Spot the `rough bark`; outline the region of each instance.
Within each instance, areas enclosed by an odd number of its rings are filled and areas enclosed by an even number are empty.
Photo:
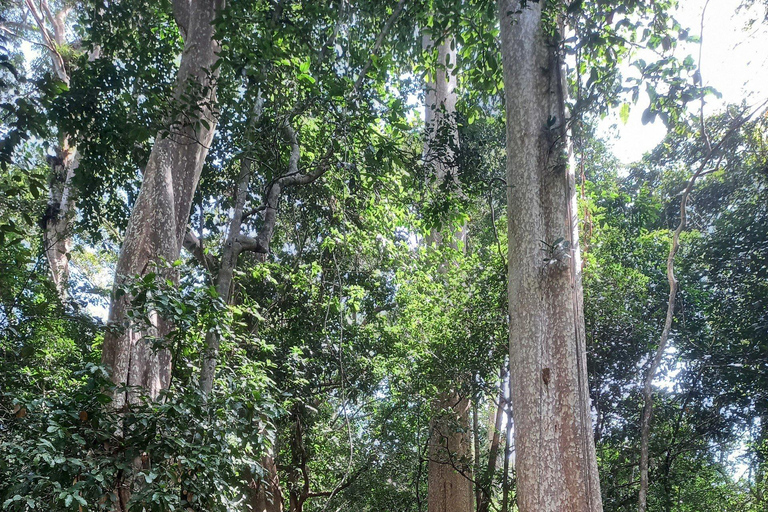
[[[115,280],[102,354],[102,363],[110,369],[112,381],[119,387],[113,397],[113,407],[121,411],[142,392],[154,399],[169,386],[171,375],[171,353],[167,347],[156,349],[150,345],[152,339],[162,340],[170,331],[171,325],[155,311],[148,311],[149,326],[131,325],[126,314],[131,306],[131,297],[117,292],[128,280],[154,272],[177,283],[178,275],[166,265],[178,258],[185,237],[192,200],[207,153],[213,137],[216,121],[214,113],[216,80],[215,65],[219,46],[214,39],[213,20],[223,5],[223,0],[174,1],[174,9],[184,8],[187,31],[175,89],[178,113],[168,121],[169,131],[159,133],[144,171],[140,193],[133,207],[116,267]],[[127,474],[115,482],[116,510],[123,512],[129,508],[132,482]],[[147,465],[138,457],[132,464],[138,468]]]
[[[601,511],[602,507],[590,414],[590,406],[586,376],[586,355],[573,169],[568,165],[561,56],[558,43],[544,32],[541,13],[542,3],[528,1],[523,7],[517,0],[500,0],[499,7],[506,105],[509,254],[510,363],[517,474],[517,504],[521,512]]]
[[[265,478],[260,478],[256,477],[252,478],[252,485],[248,499],[248,510],[255,512],[283,512],[283,497],[276,463],[272,454],[268,453],[263,457],[261,462],[265,474]]]
[[[429,459],[428,470],[428,512],[471,512],[473,508],[472,469],[472,442],[470,437],[469,419],[470,403],[468,399],[459,397],[456,393],[443,393],[434,404],[431,425],[431,434],[428,452]]]
[[[224,0],[194,0],[173,3],[177,13],[183,14],[185,42],[178,73],[175,95],[181,113],[169,122],[169,132],[158,134],[144,172],[140,193],[133,208],[116,267],[115,290],[129,279],[157,270],[167,278],[177,280],[175,273],[163,269],[163,260],[171,262],[178,258],[186,232],[193,197],[207,152],[213,137],[216,121],[214,113],[216,73],[213,69],[219,47],[214,38],[213,21]],[[105,337],[102,360],[110,369],[114,384],[140,387],[153,398],[169,385],[171,372],[171,357],[168,349],[152,350],[141,329],[128,324],[126,314],[130,306],[130,297],[113,294],[109,316],[109,329]],[[155,313],[152,317],[152,335],[162,338],[171,327]],[[114,405],[120,409],[131,397],[121,391],[114,398]],[[191,95],[195,98],[191,104],[183,104],[182,98]],[[190,118],[198,117],[206,122],[190,122]]]

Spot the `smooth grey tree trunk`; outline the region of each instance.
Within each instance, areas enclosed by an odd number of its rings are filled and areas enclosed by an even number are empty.
[[[541,11],[543,2],[528,2],[523,7],[517,0],[500,0],[499,7],[506,105],[509,262],[510,363],[517,474],[517,502],[520,512],[599,512],[602,508],[591,421],[586,366],[586,355],[582,295],[573,170],[568,161],[564,105],[564,84],[558,42],[543,32]]]
[[[441,393],[433,405],[433,416],[430,423],[431,436],[428,451],[428,512],[469,512],[473,511],[472,461],[472,442],[469,426],[470,403],[451,389]],[[455,68],[457,55],[455,49],[451,49],[451,39],[435,44],[426,34],[422,39],[423,50],[437,52],[437,64],[428,83],[425,98],[425,124],[428,131],[424,151],[425,165],[432,170],[436,184],[448,179],[456,180],[455,148],[458,144],[458,131],[455,117],[457,96],[455,91],[457,79],[451,71]],[[459,229],[448,243],[456,248],[465,242],[465,229]],[[429,238],[429,243],[440,244],[445,243],[442,234],[436,231]]]

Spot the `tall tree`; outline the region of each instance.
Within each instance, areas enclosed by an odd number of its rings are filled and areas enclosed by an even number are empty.
[[[565,97],[559,23],[551,12],[544,18],[542,2],[502,0],[499,7],[506,107],[509,280],[508,285],[510,325],[510,362],[517,470],[517,501],[520,512],[601,511],[602,507],[592,431],[586,369],[586,355],[581,280],[581,264],[578,240],[573,169],[569,166],[565,117]]]
[[[473,508],[473,498],[470,460],[472,455],[469,425],[470,400],[454,389],[442,391],[433,405],[434,414],[431,420],[431,430],[428,454],[428,512],[471,512]],[[427,132],[424,150],[424,160],[430,172],[430,177],[439,187],[446,180],[457,180],[457,167],[456,152],[458,141],[458,129],[456,120],[457,80],[455,71],[457,55],[455,41],[451,38],[434,38],[425,32],[422,41],[423,51],[436,53],[435,66],[431,71],[425,96],[425,124]],[[464,244],[466,231],[461,227],[446,241],[438,230],[433,230],[428,241],[433,244],[448,244],[458,248]]]
[[[184,39],[184,47],[180,62],[174,96],[176,111],[169,120],[168,131],[159,133],[144,171],[140,193],[133,208],[116,267],[115,286],[108,319],[110,328],[105,336],[102,361],[112,371],[112,379],[116,384],[141,387],[152,397],[157,397],[160,391],[169,386],[171,373],[171,356],[168,349],[153,350],[143,332],[125,323],[131,297],[117,293],[120,286],[131,278],[148,274],[163,267],[163,261],[172,262],[178,258],[186,232],[191,205],[205,158],[212,141],[216,122],[215,112],[216,66],[219,45],[215,39],[213,21],[223,5],[223,0],[177,0],[173,5],[175,20]],[[152,318],[152,335],[160,338],[169,331],[170,325],[156,314]],[[126,391],[114,397],[114,405],[119,409],[129,398]],[[175,273],[161,269],[172,281],[178,280]]]

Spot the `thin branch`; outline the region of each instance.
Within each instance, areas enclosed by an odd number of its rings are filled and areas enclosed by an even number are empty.
[[[52,34],[47,28],[43,16],[35,6],[32,0],[24,0],[27,6],[29,11],[32,15],[41,33],[43,39],[44,45],[48,50],[51,56],[53,68],[59,78],[69,86],[69,77],[66,68],[65,62],[62,56],[57,49],[56,34]],[[53,22],[54,26],[56,25],[55,21],[48,8],[46,2],[41,2],[41,7],[47,14]]]
[[[704,110],[704,99],[702,95],[700,113],[701,138],[706,148],[706,152],[698,168],[688,181],[681,198],[679,223],[672,236],[666,265],[669,290],[665,320],[659,343],[644,381],[643,392],[644,405],[641,420],[640,487],[638,495],[638,512],[645,512],[647,508],[647,495],[649,484],[648,470],[649,466],[649,454],[650,426],[653,409],[653,383],[667,346],[673,321],[678,283],[674,271],[674,261],[680,245],[680,236],[686,227],[687,215],[687,203],[698,178],[705,174],[705,170],[712,159],[742,126],[768,103],[764,102],[748,114],[744,113],[736,118],[730,127],[714,147],[708,133]],[[701,25],[703,40],[704,17],[709,0],[707,0],[703,9]],[[721,154],[715,167],[719,167],[723,158]],[[701,50],[698,57],[701,59]]]
[[[386,36],[395,22],[402,12],[405,6],[406,0],[400,0],[390,16],[387,20],[382,30],[379,34],[373,48],[372,49],[371,54],[365,65],[364,65],[358,78],[354,85],[352,93],[357,93],[366,75],[372,64],[375,57],[377,57]]]
[[[188,231],[183,241],[183,247],[204,267],[210,272],[214,268],[218,267],[218,260],[209,254],[206,254],[199,238],[190,231]]]
[[[263,204],[256,207],[252,208],[248,210],[243,213],[243,220],[245,220],[250,217],[258,213],[262,212],[266,209],[266,205],[263,205]]]

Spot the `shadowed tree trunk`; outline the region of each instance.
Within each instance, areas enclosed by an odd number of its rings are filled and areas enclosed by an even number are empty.
[[[457,393],[442,393],[434,405],[429,448],[428,481],[428,512],[470,512],[474,509],[473,505],[471,451],[472,449],[469,424],[470,403],[468,399],[459,397]]]
[[[473,508],[472,471],[472,440],[470,435],[469,420],[470,405],[468,400],[452,390],[441,393],[433,406],[433,415],[430,426],[431,434],[428,452],[428,512],[471,512]],[[424,151],[424,162],[432,171],[437,185],[447,179],[456,180],[455,148],[458,144],[458,133],[455,116],[456,108],[456,76],[450,72],[456,64],[456,51],[451,49],[451,39],[436,44],[426,34],[422,41],[424,51],[437,51],[437,65],[428,84],[425,99],[425,124],[428,131]],[[465,229],[460,229],[448,243],[456,247],[463,246],[465,239]],[[440,244],[445,243],[441,233],[435,231],[430,236],[429,243]]]
[[[277,467],[272,453],[269,453],[262,458],[262,464],[264,471],[265,477],[262,479],[252,476],[252,485],[248,500],[247,510],[254,512],[283,512],[283,499],[281,486]]]
[[[500,374],[498,404],[489,424],[489,451],[488,464],[484,474],[476,474],[477,498],[477,512],[487,512],[490,510],[493,485],[493,477],[496,471],[501,443],[501,439],[502,425],[504,417],[504,411],[506,404],[505,389],[508,389],[507,377],[507,373],[503,368]]]
[[[500,0],[499,7],[506,106],[509,257],[510,366],[516,454],[517,502],[520,512],[599,512],[602,508],[589,405],[581,279],[573,170],[569,165],[566,138],[563,75],[559,41],[547,34],[542,22],[542,2]]]
[[[502,493],[501,512],[509,512],[510,502],[509,494],[513,483],[513,479],[510,474],[510,467],[513,472],[515,468],[513,457],[514,456],[513,447],[513,425],[511,403],[511,396],[506,396],[505,401],[506,427],[505,428],[505,444],[503,464]],[[511,389],[509,389],[507,394],[511,395]],[[505,384],[509,385],[509,381]]]

